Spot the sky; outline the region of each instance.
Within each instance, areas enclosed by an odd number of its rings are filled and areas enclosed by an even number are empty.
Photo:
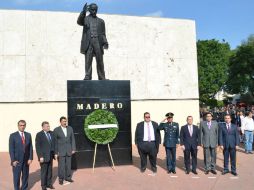
[[[142,16],[163,17],[168,18],[191,19],[196,21],[197,40],[215,39],[220,41],[224,40],[230,44],[232,50],[242,43],[242,41],[247,39],[249,35],[254,34],[254,0],[0,0],[0,9],[11,9],[34,10],[57,11],[80,12],[87,1],[88,4],[93,2],[98,4],[99,8],[98,12],[102,14],[116,14],[125,15]]]

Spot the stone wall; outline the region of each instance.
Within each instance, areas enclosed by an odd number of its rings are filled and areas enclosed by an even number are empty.
[[[25,11],[0,10],[0,124],[1,128],[0,151],[8,151],[8,142],[9,134],[17,130],[17,120],[22,119],[28,120],[27,131],[31,132],[34,140],[37,131],[41,130],[41,122],[45,120],[49,121],[53,130],[57,126],[60,116],[67,114],[66,93],[66,80],[82,80],[84,76],[84,56],[79,52],[82,28],[75,23],[79,13],[55,12]],[[141,17],[114,15],[98,15],[105,20],[107,37],[109,42],[109,50],[105,52],[104,58],[105,62],[106,77],[112,80],[131,80],[132,118],[132,131],[133,137],[137,121],[142,121],[144,111],[150,111],[153,120],[160,122],[168,111],[175,112],[175,120],[184,125],[187,115],[193,115],[195,124],[199,122],[198,82],[197,67],[195,22],[191,20]],[[97,79],[96,67],[94,63],[93,79]]]

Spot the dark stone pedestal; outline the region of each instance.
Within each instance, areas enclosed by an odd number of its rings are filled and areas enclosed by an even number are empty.
[[[103,81],[67,81],[67,90],[68,112],[68,124],[73,127],[76,143],[77,151],[72,159],[72,168],[75,169],[87,167],[92,167],[95,143],[91,142],[86,136],[84,130],[84,121],[87,115],[88,115],[97,109],[104,109],[112,112],[115,114],[119,124],[119,131],[115,140],[110,145],[115,165],[132,164],[132,152],[131,129],[131,113],[130,90],[130,81],[116,81],[107,80]],[[111,163],[108,151],[107,145],[98,145],[97,151],[96,162],[95,166],[111,165]]]

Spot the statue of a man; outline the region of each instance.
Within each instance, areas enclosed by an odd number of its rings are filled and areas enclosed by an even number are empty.
[[[101,80],[105,80],[105,76],[104,65],[103,59],[104,49],[108,49],[108,43],[106,38],[105,25],[104,21],[100,18],[98,18],[96,14],[97,14],[98,6],[94,3],[93,3],[88,6],[87,7],[87,2],[83,8],[83,9],[78,18],[77,23],[82,26],[83,26],[83,31],[81,43],[81,53],[85,55],[85,76],[84,80],[91,80],[92,78],[92,64],[93,56],[95,56],[97,64],[97,69],[98,79]],[[87,16],[85,15],[88,10],[91,13]]]

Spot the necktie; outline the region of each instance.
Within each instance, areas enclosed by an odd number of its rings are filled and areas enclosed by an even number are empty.
[[[227,125],[227,129],[229,132],[230,128],[229,124],[227,124]]]
[[[51,138],[49,133],[47,131],[46,135],[47,134],[48,141],[51,142]]]
[[[22,144],[25,145],[25,141],[24,134],[22,131],[21,136],[22,140]]]
[[[208,127],[210,131],[211,126],[211,122],[208,122]]]
[[[150,143],[151,139],[150,128],[149,123],[147,124],[148,130],[148,140]]]
[[[189,131],[191,138],[192,136],[192,126],[189,126]]]

